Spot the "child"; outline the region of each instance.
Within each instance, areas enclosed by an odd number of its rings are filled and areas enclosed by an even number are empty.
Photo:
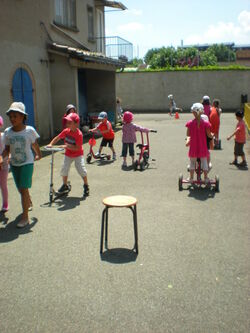
[[[217,144],[219,139],[219,135],[220,119],[221,109],[219,105],[219,101],[218,99],[214,99],[213,102],[209,118],[209,120],[211,124],[211,132],[214,134],[215,138]]]
[[[192,184],[194,175],[195,165],[197,158],[200,158],[201,162],[201,166],[203,170],[205,183],[208,184],[210,179],[207,177],[208,171],[208,165],[207,160],[209,153],[207,148],[206,133],[210,137],[212,136],[210,130],[211,125],[208,122],[201,119],[201,115],[203,112],[203,105],[199,103],[192,104],[191,111],[195,119],[191,120],[186,123],[188,140],[187,141],[186,146],[189,146],[189,153],[188,155],[190,159],[190,181]]]
[[[244,112],[240,110],[239,110],[234,113],[238,122],[235,130],[231,135],[227,137],[227,140],[230,140],[234,135],[235,139],[234,154],[234,160],[229,164],[234,165],[238,165],[242,167],[246,167],[247,165],[243,148],[246,141],[245,123],[244,122],[243,118],[244,116]],[[241,155],[242,161],[242,162],[238,164],[237,157]]]
[[[3,160],[3,164],[0,167],[0,187],[2,195],[2,207],[1,212],[4,213],[8,211],[8,190],[7,186],[8,172],[8,157],[7,157]],[[3,152],[5,147],[5,137],[3,133],[0,133],[0,156]],[[0,115],[0,128],[2,128],[4,124],[3,121],[3,119]]]
[[[35,160],[41,159],[41,154],[39,146],[36,140],[40,137],[33,127],[25,125],[25,122],[27,118],[27,114],[25,110],[25,105],[21,102],[15,102],[10,105],[10,107],[6,113],[9,117],[12,126],[6,129],[4,133],[5,137],[5,148],[0,159],[0,165],[3,165],[3,160],[11,154],[10,165],[11,165],[11,169],[16,186],[21,195],[22,207],[23,210],[20,222],[16,226],[22,228],[29,224],[28,211],[31,204],[29,190],[32,184],[32,177],[34,165],[34,157],[32,152],[32,148],[35,153]]]
[[[215,149],[214,148],[214,140],[212,136],[212,138],[207,135],[206,136],[207,145],[208,151]],[[212,169],[212,165],[211,160],[210,151],[207,159],[208,167],[208,172]],[[203,113],[202,113],[200,117],[201,117],[202,120],[209,122],[210,126],[211,124],[207,116]],[[212,135],[214,134],[212,132],[211,129],[210,130]]]
[[[182,112],[182,109],[177,107],[172,94],[170,94],[169,96],[168,94],[169,104],[169,111],[170,109],[169,115],[172,116],[172,113],[175,112]]]
[[[65,129],[66,127],[67,122],[66,117],[71,113],[77,113],[76,107],[72,104],[70,104],[66,106],[66,111],[62,119],[62,129]]]
[[[62,186],[59,188],[58,193],[65,193],[69,191],[69,188],[67,183],[68,179],[68,175],[72,161],[73,162],[74,160],[76,169],[80,176],[82,177],[84,184],[83,186],[84,190],[83,196],[85,197],[89,195],[89,187],[87,177],[87,173],[84,162],[83,153],[83,137],[82,133],[78,128],[80,120],[79,116],[75,113],[71,113],[65,118],[67,122],[67,126],[57,137],[53,138],[48,147],[51,147],[59,141],[59,140],[64,139],[64,143],[65,153],[64,162],[61,170],[61,174],[63,182]]]
[[[127,151],[129,147],[129,155],[131,156],[132,160],[132,166],[134,163],[134,144],[136,141],[136,131],[148,132],[151,130],[132,123],[133,119],[133,113],[126,111],[123,116],[122,138],[122,144],[123,142],[122,151],[123,162],[122,166],[127,168],[126,156],[127,158]]]
[[[123,110],[121,106],[121,102],[120,98],[117,97],[116,101],[116,105],[117,117],[120,122],[122,120]]]
[[[210,97],[206,95],[204,97],[203,95],[202,103],[204,110],[204,114],[207,115],[208,119],[210,116],[211,109],[210,102]]]
[[[116,160],[116,153],[113,147],[113,143],[115,135],[114,134],[111,123],[108,121],[106,112],[103,111],[99,114],[98,118],[101,122],[93,129],[88,130],[91,132],[95,132],[100,131],[103,137],[99,150],[96,155],[96,157],[100,156],[102,150],[104,146],[109,146],[113,154],[113,160]]]

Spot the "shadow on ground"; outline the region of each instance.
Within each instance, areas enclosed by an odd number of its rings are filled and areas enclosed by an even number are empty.
[[[138,255],[133,249],[121,248],[115,248],[111,249],[108,249],[101,254],[101,259],[102,261],[106,261],[115,264],[123,264],[136,261]]]
[[[54,199],[52,203],[48,202],[45,203],[40,205],[43,208],[55,208],[59,211],[64,211],[73,209],[80,205],[81,202],[86,200],[88,198],[86,197],[76,197],[68,196],[64,195]]]
[[[0,243],[4,243],[12,241],[17,239],[19,236],[20,235],[28,234],[28,233],[32,232],[32,229],[38,221],[39,220],[35,217],[31,218],[30,221],[31,221],[30,224],[23,228],[17,228],[17,224],[20,220],[21,218],[21,214],[18,216],[17,216],[15,220],[14,220],[9,223],[5,224],[5,227],[1,227],[0,230]]]
[[[215,191],[212,187],[208,188],[200,188],[202,187],[197,188],[190,187],[187,189],[189,192],[188,197],[189,197],[193,198],[197,200],[204,201],[208,199],[211,199],[215,198]]]

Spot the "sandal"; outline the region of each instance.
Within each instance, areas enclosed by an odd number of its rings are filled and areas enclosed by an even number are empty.
[[[21,220],[17,225],[18,228],[23,228],[29,224],[29,220],[27,219],[25,220]]]

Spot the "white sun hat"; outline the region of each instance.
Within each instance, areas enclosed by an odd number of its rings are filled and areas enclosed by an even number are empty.
[[[12,111],[21,113],[22,114],[27,116],[28,115],[25,110],[25,105],[21,102],[13,102],[10,106],[8,110],[6,112],[7,115]]]

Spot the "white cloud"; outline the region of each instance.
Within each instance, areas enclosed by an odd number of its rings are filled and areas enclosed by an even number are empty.
[[[250,12],[246,11],[243,11],[239,14],[238,19],[239,23],[241,26],[243,30],[244,31],[249,32],[250,30]]]
[[[134,32],[143,31],[144,27],[144,25],[140,23],[136,22],[132,22],[122,25],[118,26],[117,29],[118,32],[121,33]]]
[[[205,33],[199,34],[195,34],[191,35],[184,39],[184,45],[193,44],[216,43],[229,42],[233,42],[239,44],[249,43],[250,39],[250,12],[244,10],[239,14],[238,18],[238,22],[237,24],[230,22],[220,22],[214,25],[210,25]]]
[[[129,9],[124,12],[126,15],[141,16],[142,16],[143,13],[142,10],[136,9]]]

